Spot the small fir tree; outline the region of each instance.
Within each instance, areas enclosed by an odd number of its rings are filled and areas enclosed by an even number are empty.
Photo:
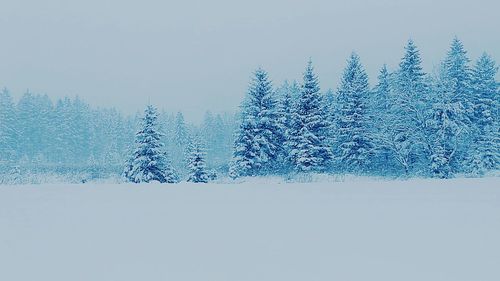
[[[201,143],[197,137],[189,146],[190,153],[188,161],[188,169],[189,171],[188,182],[199,183],[207,183],[209,178],[206,168],[205,155],[204,149],[202,147]]]
[[[173,183],[178,182],[178,177],[169,160],[167,153],[163,150],[164,145],[160,142],[161,133],[157,131],[157,122],[158,114],[156,109],[150,104],[146,109],[141,128],[136,134],[136,139],[135,141],[136,147],[130,159],[127,161],[124,172],[126,179],[132,182],[137,183],[157,181],[163,183]]]

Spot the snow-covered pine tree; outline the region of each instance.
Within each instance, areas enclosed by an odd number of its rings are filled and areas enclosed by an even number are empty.
[[[185,178],[187,175],[186,165],[187,149],[190,139],[191,131],[186,122],[184,116],[182,112],[177,112],[174,121],[173,126],[171,129],[173,132],[172,141],[168,151],[172,157],[172,163],[177,167],[179,167],[177,171],[180,177],[181,178]]]
[[[180,178],[178,173],[172,164],[172,162],[169,155],[167,151],[163,151],[164,166],[164,171],[165,183],[176,183],[180,182]]]
[[[39,135],[37,134],[39,130],[38,124],[38,120],[35,118],[38,114],[37,109],[36,99],[36,95],[28,90],[27,90],[20,99],[17,104],[17,116],[16,116],[18,125],[17,129],[18,133],[18,144],[20,148],[22,148],[20,156],[24,158],[29,162],[34,159],[37,152],[37,147],[38,143],[37,140]],[[62,123],[65,120],[61,120]]]
[[[337,144],[340,149],[339,161],[343,170],[353,173],[365,173],[369,172],[371,158],[373,155],[373,138],[370,131],[373,126],[369,114],[370,98],[370,94],[368,82],[368,77],[363,67],[357,54],[352,53],[347,62],[338,92],[339,107],[337,130],[338,128]]]
[[[0,163],[7,163],[12,162],[16,160],[17,148],[17,137],[15,128],[16,126],[16,113],[14,103],[10,94],[7,89],[4,88],[0,93]]]
[[[380,175],[386,175],[391,173],[394,166],[393,159],[387,137],[387,132],[391,129],[388,123],[390,111],[391,76],[385,64],[384,64],[379,73],[378,78],[378,82],[372,92],[371,99],[370,113],[373,124],[372,129],[374,145],[374,151],[375,155],[374,160],[374,166],[376,166]]]
[[[259,155],[258,148],[254,146],[254,137],[253,133],[255,129],[255,124],[246,120],[242,118],[239,128],[237,130],[233,151],[232,160],[231,159],[229,174],[231,178],[235,178],[243,176],[253,176],[257,174],[257,171],[260,167],[260,162],[258,158]]]
[[[470,60],[467,56],[467,52],[459,39],[455,37],[452,41],[451,46],[443,63],[443,66],[445,70],[453,102],[460,102],[462,106],[467,112],[471,112],[471,70],[469,66]]]
[[[267,72],[260,68],[255,71],[255,72],[246,97],[242,105],[241,120],[234,146],[232,169],[234,176],[252,176],[269,174],[275,172],[275,164],[281,149],[279,125],[278,123],[277,102],[272,90],[271,82],[269,81]]]
[[[203,147],[199,138],[195,137],[191,142],[189,146],[190,154],[188,160],[188,172],[189,170],[188,178],[187,182],[200,183],[208,183],[208,175],[206,167],[205,154]]]
[[[448,178],[452,177],[454,173],[458,172],[458,160],[462,136],[463,136],[468,119],[466,115],[460,99],[456,99],[455,85],[455,81],[448,76],[448,70],[445,66],[441,69],[439,77],[435,79],[432,98],[429,99],[430,105],[429,113],[426,127],[429,141],[430,159],[430,168],[431,176],[439,178]]]
[[[449,102],[454,104],[456,114],[461,114],[455,118],[461,118],[461,135],[457,143],[457,148],[455,158],[451,164],[454,171],[464,171],[467,154],[471,142],[471,121],[473,114],[473,100],[471,82],[471,70],[469,66],[470,60],[467,56],[467,52],[459,39],[455,37],[452,42],[451,46],[443,63],[443,67],[446,77],[446,85],[451,99]]]
[[[213,155],[216,150],[217,140],[219,136],[215,131],[214,118],[214,117],[211,111],[206,111],[204,115],[203,122],[200,129],[201,136],[203,136],[203,138],[206,144],[206,151]],[[207,157],[207,161],[209,160]]]
[[[279,143],[281,143],[283,148],[279,157],[279,163],[281,172],[286,173],[290,172],[292,170],[292,166],[289,157],[291,149],[288,145],[288,141],[287,141],[290,137],[291,131],[292,119],[293,111],[295,107],[295,99],[298,92],[293,92],[298,90],[297,86],[295,82],[291,86],[286,80],[283,85],[276,90],[279,98],[278,107],[278,121],[279,129],[281,133]]]
[[[472,79],[472,85],[474,97],[473,102],[474,113],[473,120],[474,129],[473,131],[472,146],[470,151],[469,160],[470,171],[475,175],[481,175],[491,169],[500,169],[500,97],[499,84],[495,78],[499,68],[491,57],[484,52],[477,62],[473,70]]]
[[[231,159],[235,128],[234,124],[235,122],[235,118],[226,114],[222,115],[220,114],[216,114],[213,121],[211,128],[212,133],[213,137],[211,143],[210,149],[207,153],[207,165],[211,167],[215,167],[226,170],[228,162]]]
[[[394,157],[404,170],[405,175],[414,174],[426,169],[425,165],[425,161],[429,156],[427,140],[425,136],[426,112],[426,97],[428,89],[421,63],[420,53],[413,41],[409,40],[405,48],[405,54],[399,65],[399,69],[395,76],[391,89],[391,96],[390,119],[388,122],[390,130],[387,133],[388,144],[392,152]]]
[[[67,97],[57,100],[54,110],[55,120],[58,120],[53,132],[53,141],[50,156],[52,161],[56,163],[62,164],[71,159],[71,148],[73,148],[72,134],[73,134],[72,122],[71,113],[71,100]],[[27,106],[25,104],[22,111],[25,111]],[[23,131],[23,135],[25,134]]]
[[[290,158],[295,171],[303,173],[312,172],[319,172],[327,170],[330,164],[332,157],[331,149],[328,144],[328,131],[331,127],[327,113],[323,111],[325,109],[323,97],[320,92],[319,83],[310,59],[303,77],[303,82],[300,94],[293,111],[291,128],[287,144],[290,149]]]
[[[127,180],[136,183],[157,181],[163,183],[174,183],[178,182],[178,177],[169,160],[167,154],[163,149],[164,145],[160,140],[161,134],[157,129],[157,125],[158,114],[156,108],[149,104],[145,111],[145,115],[142,121],[141,129],[137,132],[135,141],[136,147],[130,159],[126,164],[124,174]]]
[[[177,146],[182,147],[183,147],[189,143],[188,140],[188,132],[187,127],[185,123],[184,114],[183,116],[182,112],[178,112],[175,118],[175,129],[174,142]]]

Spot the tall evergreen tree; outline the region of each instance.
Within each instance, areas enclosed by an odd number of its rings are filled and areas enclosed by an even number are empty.
[[[405,54],[399,65],[399,69],[394,80],[393,87],[391,87],[391,95],[390,122],[390,130],[387,134],[388,144],[392,152],[394,157],[400,164],[407,175],[418,172],[417,170],[425,169],[425,164],[424,159],[428,159],[429,154],[428,149],[429,146],[425,135],[426,113],[426,96],[428,89],[421,63],[420,53],[413,41],[409,40],[405,50]],[[416,167],[419,163],[421,167]]]
[[[448,69],[444,67],[434,83],[433,96],[429,99],[430,107],[426,133],[428,134],[430,155],[430,170],[432,176],[439,178],[448,178],[452,177],[454,173],[459,172],[459,157],[461,145],[461,140],[464,133],[468,118],[467,118],[460,99],[456,99],[456,93],[454,89],[455,82],[448,75]]]
[[[467,111],[471,111],[471,70],[469,66],[470,60],[467,56],[467,52],[459,39],[455,37],[452,42],[449,50],[443,64],[446,74],[450,90],[452,101],[461,103],[463,108]]]
[[[391,97],[391,75],[388,70],[386,65],[384,64],[379,73],[378,78],[378,82],[373,91],[371,98],[370,116],[371,116],[373,124],[372,129],[375,152],[374,162],[380,174],[385,175],[391,173],[394,165],[389,144],[387,137],[388,133],[392,129],[389,124],[390,117]]]
[[[300,172],[316,172],[325,171],[328,167],[332,158],[332,154],[327,140],[328,130],[332,127],[325,111],[324,102],[322,94],[320,93],[319,82],[310,59],[303,77],[303,82],[299,98],[293,111],[293,115],[288,142],[288,147],[290,147],[290,158],[295,171]]]
[[[279,97],[278,110],[278,121],[280,133],[280,137],[279,143],[281,143],[283,148],[281,151],[280,159],[279,161],[281,166],[280,170],[285,173],[290,172],[292,165],[290,159],[290,153],[291,149],[288,141],[291,137],[292,123],[293,113],[296,105],[295,105],[297,93],[300,91],[296,83],[290,84],[286,81],[282,86],[278,88],[276,92],[277,92]]]
[[[188,132],[184,117],[184,115],[180,112],[178,112],[175,119],[175,129],[174,142],[177,146],[182,147],[183,147],[188,144]]]
[[[207,145],[207,150],[211,150],[216,146],[217,138],[218,137],[215,131],[214,132],[215,122],[214,117],[211,111],[206,111],[204,115],[203,122],[200,129],[201,133],[203,136]]]
[[[178,177],[171,165],[166,153],[163,149],[164,144],[160,142],[161,133],[157,131],[157,125],[158,114],[156,109],[151,104],[146,108],[144,117],[142,120],[142,127],[136,134],[136,147],[132,155],[131,159],[127,162],[124,173],[125,177],[130,181],[136,183],[156,181],[163,183],[173,183],[178,182]]]
[[[477,62],[473,71],[472,86],[474,95],[473,104],[474,112],[473,123],[474,125],[472,147],[469,157],[471,170],[476,175],[480,175],[489,170],[500,168],[500,97],[499,84],[495,78],[498,71],[498,67],[493,59],[484,52]]]
[[[277,112],[277,102],[273,94],[271,82],[269,81],[267,72],[260,68],[255,72],[245,100],[242,105],[241,120],[240,128],[238,130],[234,148],[232,170],[234,175],[243,176],[251,176],[267,174],[271,173],[275,171],[275,164],[282,145],[278,143],[280,139],[280,135]]]
[[[7,163],[15,161],[17,151],[16,113],[14,103],[10,94],[7,89],[4,88],[0,93],[0,163]]]
[[[373,138],[370,131],[372,126],[369,109],[370,103],[370,95],[368,81],[368,77],[361,63],[358,55],[354,53],[349,57],[338,91],[339,107],[340,105],[337,143],[340,149],[339,159],[342,167],[345,171],[354,172],[368,172],[370,161],[373,154]]]
[[[23,149],[20,152],[25,161],[31,162],[34,158],[37,153],[37,144],[38,132],[36,116],[37,114],[37,110],[35,94],[31,93],[29,90],[24,93],[20,99],[17,104],[17,116],[19,136],[18,140],[19,146]]]
[[[455,120],[460,119],[461,126],[460,131],[460,138],[457,138],[456,146],[455,159],[451,164],[454,171],[464,171],[465,161],[470,144],[472,130],[471,121],[473,114],[473,101],[471,82],[471,70],[469,66],[470,59],[468,58],[467,53],[462,43],[458,38],[454,38],[451,44],[451,46],[443,63],[443,66],[446,78],[440,83],[446,85],[449,96],[449,103],[453,104],[455,115]]]
[[[73,132],[71,112],[71,102],[70,98],[66,97],[62,99],[58,99],[55,105],[54,112],[54,120],[57,120],[57,125],[54,129],[54,140],[51,155],[52,161],[61,165],[67,164],[67,160],[72,159],[72,150],[67,148],[73,148],[74,143],[72,141]]]

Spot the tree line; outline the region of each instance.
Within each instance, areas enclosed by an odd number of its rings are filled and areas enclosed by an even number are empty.
[[[496,78],[498,67],[493,59],[484,52],[473,65],[461,41],[455,37],[446,56],[434,73],[424,73],[420,52],[412,40],[408,41],[398,67],[391,71],[385,64],[380,70],[377,83],[372,89],[360,58],[355,52],[348,58],[338,89],[322,91],[311,60],[307,64],[301,82],[286,82],[275,88],[267,72],[261,67],[254,72],[249,88],[237,114],[214,114],[207,112],[201,125],[187,124],[182,113],[172,114],[148,105],[143,115],[124,116],[114,109],[93,108],[78,98],[62,98],[53,103],[47,95],[37,95],[27,92],[15,103],[7,90],[0,91],[0,173],[19,173],[20,167],[29,171],[44,170],[60,173],[71,171],[86,172],[88,178],[121,175],[130,182],[177,182],[181,180],[204,183],[221,175],[233,178],[252,176],[282,175],[289,176],[318,173],[345,174],[391,177],[427,177],[448,178],[458,175],[480,176],[499,169],[500,136],[499,115],[500,93]]]
[[[500,148],[499,105],[500,98],[496,76],[498,68],[492,58],[484,52],[473,67],[461,41],[455,38],[444,60],[435,73],[428,74],[423,71],[420,53],[414,42],[409,39],[398,68],[390,72],[385,65],[381,68],[377,85],[373,88],[369,87],[367,74],[358,55],[354,53],[348,58],[340,84],[336,91],[321,92],[318,79],[310,60],[305,70],[302,83],[286,84],[274,91],[267,72],[260,68],[256,70],[247,94],[241,106],[240,124],[236,136],[230,174],[232,177],[306,173],[325,173],[406,177],[426,177],[449,178],[457,174],[477,176],[498,169]]]

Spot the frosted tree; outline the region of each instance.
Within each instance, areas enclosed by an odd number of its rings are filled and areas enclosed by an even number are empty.
[[[142,120],[142,127],[136,134],[136,139],[135,141],[136,147],[129,161],[127,162],[124,173],[125,177],[130,181],[136,183],[156,181],[163,183],[173,183],[178,182],[178,177],[170,162],[166,153],[163,148],[164,144],[160,142],[161,133],[157,131],[157,122],[158,116],[157,109],[150,105],[146,108],[144,117]]]
[[[84,102],[77,96],[71,103],[71,109],[70,113],[71,117],[72,139],[73,150],[74,155],[73,159],[80,161],[84,161],[89,159],[90,135],[90,114],[89,105]],[[111,120],[108,120],[108,128],[111,132],[112,128]],[[111,153],[111,150],[106,152]]]
[[[384,64],[379,73],[378,77],[378,82],[373,91],[371,98],[372,107],[371,114],[376,120],[377,125],[380,125],[386,117],[383,115],[388,112],[390,108],[391,81],[391,77],[386,65]]]
[[[281,155],[279,157],[279,163],[281,172],[287,172],[291,171],[292,166],[290,157],[290,153],[291,149],[288,141],[291,137],[291,131],[293,114],[295,107],[296,99],[299,93],[300,93],[300,89],[296,82],[290,84],[286,81],[283,85],[276,90],[279,99],[278,106],[278,122],[280,133],[280,140],[279,141],[282,145]]]
[[[422,71],[421,60],[419,51],[413,41],[409,40],[405,50],[405,54],[399,65],[399,69],[394,78],[391,89],[391,95],[390,119],[387,121],[390,129],[387,133],[387,144],[396,160],[402,167],[406,175],[417,172],[417,168],[424,169],[423,167],[414,167],[418,164],[425,165],[421,162],[428,158],[428,152],[423,152],[428,150],[428,144],[425,135],[426,114],[427,110],[426,103],[428,88],[423,70]]]
[[[212,156],[214,160],[213,166],[217,167],[226,166],[228,161],[231,159],[232,151],[232,147],[234,138],[235,124],[235,118],[232,116],[217,114],[215,117],[213,130],[215,134],[214,151]]]
[[[175,123],[176,114],[170,113],[163,109],[160,114],[158,119],[159,123],[159,128],[163,133],[164,131],[164,137],[163,135],[162,140],[169,151],[173,150],[176,146],[176,142],[175,140],[176,136]]]
[[[208,175],[206,167],[205,157],[205,153],[200,141],[197,137],[195,140],[190,143],[189,148],[190,154],[188,158],[188,169],[189,173],[187,182],[200,183],[208,183]]]
[[[251,176],[268,174],[274,172],[277,157],[281,148],[280,139],[280,135],[277,112],[277,102],[273,94],[271,82],[269,81],[267,72],[260,68],[255,73],[244,101],[242,105],[241,122],[235,142],[234,149],[232,167],[233,175],[244,176]]]
[[[374,163],[378,168],[380,173],[385,175],[391,171],[393,166],[394,166],[393,159],[390,148],[390,141],[387,137],[391,129],[389,121],[390,121],[391,96],[391,75],[388,70],[386,65],[384,64],[379,73],[378,78],[378,82],[372,92],[370,104],[370,114],[373,124],[372,129],[375,152]]]
[[[429,117],[427,121],[427,130],[430,155],[430,165],[431,175],[438,178],[448,178],[452,177],[454,173],[459,172],[458,163],[459,152],[462,136],[466,130],[467,118],[462,104],[460,99],[456,99],[455,82],[448,75],[448,71],[444,66],[434,84],[433,95],[430,101]]]
[[[184,116],[182,112],[177,112],[174,121],[172,131],[173,129],[173,135],[171,139],[172,141],[169,150],[172,156],[172,161],[176,167],[179,167],[178,172],[181,178],[185,178],[187,176],[186,163],[186,157],[188,153],[187,149],[190,139],[190,135],[191,133],[185,120]]]
[[[372,125],[369,114],[370,96],[368,81],[368,77],[361,63],[358,55],[354,53],[350,57],[345,68],[338,92],[339,105],[340,109],[338,119],[338,129],[337,144],[340,149],[340,153],[339,158],[342,168],[346,171],[357,173],[367,172],[373,152],[373,142],[370,130]]]
[[[327,137],[331,125],[326,112],[324,112],[324,99],[320,92],[318,79],[314,72],[311,60],[310,60],[304,73],[301,91],[294,110],[287,145],[290,149],[290,159],[295,171],[300,172],[319,172],[324,171],[329,167],[332,156]]]
[[[202,125],[200,129],[201,133],[207,144],[209,149],[212,149],[215,145],[217,137],[217,135],[215,131],[214,133],[215,122],[214,117],[211,111],[206,111],[204,115],[203,121]]]
[[[458,38],[454,38],[451,44],[451,46],[443,63],[444,75],[446,75],[445,84],[450,95],[449,102],[454,104],[455,112],[461,116],[458,116],[462,120],[461,135],[457,143],[456,160],[452,163],[454,171],[464,170],[465,159],[470,146],[471,126],[471,121],[473,113],[473,100],[471,84],[471,70],[469,66],[470,60],[467,56],[467,52],[462,43]]]
[[[481,175],[490,169],[499,169],[500,153],[500,116],[499,112],[500,104],[500,99],[499,84],[495,79],[496,75],[498,71],[498,67],[493,59],[488,54],[484,53],[477,62],[473,70],[472,79],[472,85],[474,97],[473,102],[474,113],[473,120],[474,128],[473,135],[472,148],[468,158],[471,171],[474,175]]]
[[[67,148],[73,148],[73,144],[72,137],[73,133],[71,111],[71,100],[67,97],[57,100],[54,110],[54,114],[58,121],[53,133],[54,137],[53,145],[51,153],[53,158],[52,161],[60,163],[65,163],[67,160],[72,158],[72,154],[71,149]]]
[[[257,174],[257,170],[261,167],[258,159],[259,153],[257,149],[253,144],[254,142],[254,138],[253,134],[254,128],[253,124],[247,121],[242,120],[237,132],[236,135],[232,159],[230,165],[230,169],[229,173],[230,177],[235,178],[242,176],[252,176]]]
[[[467,56],[467,52],[462,43],[458,38],[454,38],[451,44],[451,46],[443,63],[443,66],[446,73],[449,90],[452,96],[452,101],[461,103],[463,108],[468,112],[471,110],[471,70],[469,66],[470,60]]]
[[[36,98],[35,94],[27,90],[22,96],[18,102],[17,107],[18,115],[17,113],[18,132],[19,136],[18,141],[19,147],[23,148],[22,149],[20,156],[24,158],[28,161],[32,161],[37,153],[37,147],[39,143],[39,134],[40,128],[38,125],[36,116],[38,115],[37,109]]]
[[[230,123],[234,122],[231,115],[231,122],[227,122],[229,121],[227,114],[222,115],[220,114],[214,114],[208,111],[205,114],[203,122],[200,131],[204,143],[206,144],[205,148],[207,153],[207,166],[219,169],[225,169],[228,161],[231,159],[232,147],[234,139],[234,126]]]
[[[163,152],[164,165],[163,164],[164,167],[165,183],[178,183],[180,180],[179,174],[173,166],[168,153],[167,151]]]
[[[182,147],[188,144],[188,132],[187,127],[185,123],[184,115],[180,112],[178,112],[175,118],[175,126],[174,143],[179,146]]]
[[[16,122],[15,107],[11,96],[7,89],[3,89],[0,93],[0,163],[5,162],[10,162],[14,161],[17,153],[17,145]]]

